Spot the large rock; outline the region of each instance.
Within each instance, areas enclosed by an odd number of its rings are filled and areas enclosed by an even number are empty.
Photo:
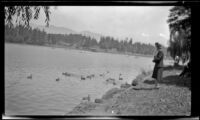
[[[118,88],[114,88],[112,89],[107,92],[106,93],[106,94],[102,96],[102,99],[107,100],[111,98],[116,94],[122,91],[122,90]]]

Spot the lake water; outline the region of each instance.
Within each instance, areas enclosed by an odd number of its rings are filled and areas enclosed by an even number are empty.
[[[92,101],[96,98],[100,98],[106,91],[113,87],[119,87],[123,83],[127,82],[130,83],[135,77],[135,76],[141,72],[141,69],[149,70],[153,68],[152,58],[123,55],[104,53],[98,53],[85,51],[66,49],[60,48],[56,48],[37,46],[26,45],[12,44],[5,43],[5,111],[6,115],[63,115],[72,110],[75,106],[81,102],[82,98],[90,94]],[[116,85],[106,83],[105,80],[110,77],[113,78],[118,79],[120,72],[124,80],[118,80]],[[86,76],[94,73],[95,77],[91,79],[81,80],[80,75]],[[62,73],[67,72],[74,74],[73,76],[63,76]],[[32,79],[26,78],[32,73]],[[60,78],[60,81],[56,81],[56,78]],[[104,73],[106,76],[99,76]],[[105,72],[109,71],[109,73]]]

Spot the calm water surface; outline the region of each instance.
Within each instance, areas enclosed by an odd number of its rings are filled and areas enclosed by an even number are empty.
[[[76,50],[63,49],[59,48],[54,48],[37,46],[10,44],[5,43],[5,110],[6,114],[11,115],[62,115],[70,111],[74,107],[79,104],[82,98],[90,94],[92,101],[96,98],[100,98],[106,91],[113,87],[119,87],[121,83],[125,83],[126,82],[130,83],[141,70],[142,69],[150,70],[153,67],[152,58],[138,57],[133,56],[112,54],[104,53],[98,53]],[[124,80],[120,81],[118,80],[116,85],[106,84],[105,80],[110,77],[113,78],[118,79],[120,72]],[[95,77],[94,78],[85,80],[81,80],[80,77],[82,75],[89,75],[94,73]],[[74,76],[67,77],[62,75],[63,72],[68,72],[73,74]],[[32,79],[26,79],[32,73]],[[103,73],[106,75],[103,77],[98,75]],[[56,82],[55,78],[60,78],[60,81]],[[105,72],[109,71],[109,73]]]

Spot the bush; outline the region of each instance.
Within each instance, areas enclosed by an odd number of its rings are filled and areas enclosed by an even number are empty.
[[[138,81],[134,80],[133,80],[131,84],[133,86],[137,86],[138,85]]]

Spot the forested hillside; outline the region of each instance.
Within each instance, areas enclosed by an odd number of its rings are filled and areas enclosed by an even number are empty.
[[[99,42],[95,39],[90,37],[79,34],[58,34],[46,33],[44,30],[42,31],[36,28],[31,28],[25,27],[21,25],[14,27],[10,27],[6,25],[5,28],[5,42],[18,43],[28,44],[41,45],[60,45],[68,47],[72,47],[78,49],[85,49],[95,51],[101,50],[108,51],[112,51],[124,53],[142,54],[145,55],[153,55],[154,49],[155,49],[154,45],[137,42],[133,43],[132,37],[131,39],[121,40],[120,41],[111,37],[105,36],[107,37],[101,37]],[[163,52],[167,53],[165,47]]]

